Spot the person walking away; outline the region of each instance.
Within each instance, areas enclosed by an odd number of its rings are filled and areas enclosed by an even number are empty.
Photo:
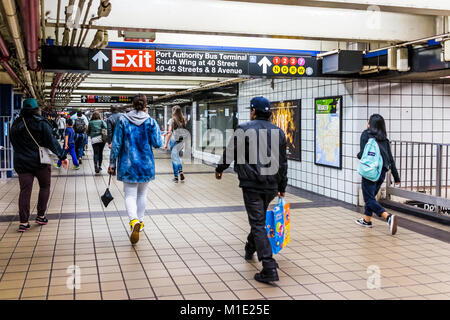
[[[66,126],[66,119],[62,116],[60,116],[57,122],[58,126],[59,138],[61,141],[64,141],[64,137],[66,135],[64,134]]]
[[[35,222],[41,225],[45,225],[49,222],[45,215],[50,194],[51,176],[51,166],[47,164],[41,164],[39,153],[39,146],[50,149],[59,159],[64,167],[67,168],[68,164],[67,158],[58,141],[53,135],[51,125],[41,116],[39,106],[34,98],[24,99],[23,105],[19,117],[15,119],[11,128],[10,140],[14,150],[14,169],[17,173],[19,177],[20,194],[19,195],[19,213],[20,219],[19,232],[25,232],[31,228],[29,223],[30,211],[30,203],[34,178],[36,177],[40,187],[37,206],[37,216]]]
[[[102,120],[99,112],[95,111],[92,116],[88,126],[88,130],[87,134],[91,139],[94,155],[94,161],[95,173],[99,173],[102,169],[103,152],[105,143],[102,139],[102,129],[107,129],[107,124]]]
[[[250,117],[251,121],[238,125],[234,135],[226,148],[216,169],[216,178],[220,181],[224,172],[234,160],[234,170],[237,174],[239,179],[239,185],[242,189],[244,201],[251,229],[245,247],[245,260],[251,260],[256,250],[258,260],[262,262],[263,270],[255,274],[254,279],[260,282],[268,283],[279,280],[277,269],[278,265],[272,255],[272,250],[265,227],[266,212],[270,203],[277,196],[284,198],[287,181],[287,161],[286,150],[287,144],[284,132],[269,121],[271,114],[269,100],[263,97],[254,97],[250,103]],[[262,155],[271,155],[270,164],[263,165]],[[264,145],[267,150],[258,150]]]
[[[386,173],[391,170],[396,185],[400,184],[400,179],[392,154],[389,141],[387,138],[386,127],[384,118],[378,114],[373,114],[368,121],[367,129],[361,134],[360,143],[360,151],[356,157],[360,160],[364,152],[364,149],[369,139],[374,138],[378,144],[383,161],[383,168],[378,181],[374,182],[362,177],[362,182],[361,184],[365,206],[364,217],[356,220],[357,224],[364,227],[372,228],[371,218],[374,212],[378,216],[383,218],[387,221],[391,235],[397,234],[397,218],[395,215],[387,213],[385,209],[376,201],[376,196],[380,189],[385,179]]]
[[[116,106],[111,106],[110,110],[112,114],[108,117],[107,122],[108,140],[108,144],[110,150],[115,130],[116,125],[118,121],[122,115],[119,111],[119,108]]]
[[[79,163],[82,163],[82,158],[85,154],[85,146],[87,145],[88,141],[87,135],[86,133],[88,128],[89,122],[89,121],[85,115],[83,114],[81,110],[78,110],[76,114],[72,115],[71,118],[74,122],[74,128],[76,135],[76,150],[77,156],[79,160]]]
[[[152,148],[160,148],[162,145],[162,141],[159,128],[155,120],[147,114],[147,100],[146,96],[141,94],[134,97],[133,102],[134,110],[127,113],[119,119],[115,129],[110,156],[110,164],[108,170],[109,174],[115,175],[117,170],[117,180],[122,181],[124,186],[125,203],[130,222],[129,223],[131,231],[130,242],[135,245],[139,240],[139,232],[143,230],[144,226],[144,218],[147,198],[146,198],[148,182],[155,178],[155,162]]]
[[[182,131],[186,126],[186,122],[184,116],[180,107],[175,105],[172,109],[172,117],[168,123],[168,131],[166,141],[164,148],[166,151],[169,143],[171,153],[171,157],[174,175],[173,182],[178,183],[179,177],[182,182],[185,179],[183,171],[180,157],[180,153],[183,147],[183,140]]]
[[[78,170],[80,169],[77,157],[75,150],[75,133],[73,129],[73,123],[72,119],[68,119],[66,123],[67,123],[67,127],[65,131],[64,151],[64,155],[67,156],[68,153],[70,153],[72,158],[73,165],[74,165],[72,169],[74,170]],[[59,169],[61,166],[61,161],[60,159],[56,165],[55,163],[55,167]]]

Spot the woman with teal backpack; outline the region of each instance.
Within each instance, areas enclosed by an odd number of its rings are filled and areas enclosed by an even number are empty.
[[[363,175],[361,184],[365,205],[364,217],[357,220],[356,223],[361,226],[371,228],[372,226],[371,218],[374,213],[380,217],[384,218],[388,223],[391,235],[394,235],[397,230],[397,216],[387,213],[385,209],[376,201],[376,196],[380,189],[385,179],[387,171],[391,170],[396,185],[400,183],[400,179],[392,154],[389,141],[387,138],[386,127],[384,119],[380,114],[373,114],[369,120],[367,128],[362,134],[360,140],[360,151],[357,156],[361,160],[361,165],[367,165],[370,159],[367,160],[367,156],[377,158],[376,152],[380,153],[382,160],[381,172],[375,177],[376,181],[370,180],[364,177],[363,169],[358,171]],[[378,143],[378,148],[373,146],[374,142]]]

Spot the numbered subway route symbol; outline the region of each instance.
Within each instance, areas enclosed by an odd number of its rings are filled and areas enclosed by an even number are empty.
[[[273,67],[273,73],[276,74],[280,73],[280,68],[281,70],[280,66],[276,65]]]
[[[281,63],[281,61],[280,57],[276,56],[278,57],[274,57],[273,60],[273,64],[277,65]]]
[[[281,69],[281,71],[283,74],[287,74],[289,72],[289,68],[287,66],[283,66]]]
[[[282,65],[286,66],[287,64],[288,66],[289,61],[290,60],[286,57],[283,57],[281,60]]]
[[[289,69],[290,73],[293,75],[295,75],[297,72],[297,67],[295,66],[291,66]]]
[[[306,62],[304,58],[299,58],[298,61],[298,65],[300,66],[304,66]]]
[[[297,59],[295,57],[291,57],[290,60],[290,64],[293,66],[297,64]]]
[[[306,70],[305,69],[302,65],[301,67],[298,67],[298,72],[301,76],[302,75],[304,74]]]

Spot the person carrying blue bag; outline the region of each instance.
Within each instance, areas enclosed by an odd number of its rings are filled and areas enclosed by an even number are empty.
[[[391,170],[396,185],[400,184],[400,179],[392,154],[389,141],[387,138],[386,127],[384,119],[380,114],[373,114],[370,118],[366,129],[362,134],[360,140],[360,151],[357,156],[360,161],[358,171],[362,178],[361,186],[365,205],[364,217],[355,221],[358,225],[369,228],[372,228],[371,218],[374,213],[388,222],[390,232],[393,236],[397,231],[397,216],[387,213],[385,209],[376,201],[376,196],[380,189],[385,179],[387,171]]]
[[[263,97],[255,97],[250,102],[250,115],[251,121],[241,124],[236,128],[235,132],[223,154],[216,169],[216,179],[221,179],[223,171],[227,169],[234,160],[234,170],[237,174],[239,179],[239,185],[242,189],[244,201],[251,229],[245,247],[245,259],[250,261],[256,251],[258,260],[262,262],[263,270],[255,274],[254,279],[259,282],[268,283],[279,280],[277,270],[278,265],[272,255],[272,248],[265,227],[267,209],[271,201],[277,196],[284,197],[287,183],[287,173],[286,138],[283,131],[269,121],[271,114],[269,101]],[[270,159],[265,159],[265,156],[270,156]]]

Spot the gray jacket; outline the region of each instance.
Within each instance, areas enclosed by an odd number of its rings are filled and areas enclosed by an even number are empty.
[[[108,144],[111,144],[113,139],[115,128],[118,121],[122,115],[121,113],[117,112],[118,113],[113,113],[107,120],[107,124],[108,140]]]

